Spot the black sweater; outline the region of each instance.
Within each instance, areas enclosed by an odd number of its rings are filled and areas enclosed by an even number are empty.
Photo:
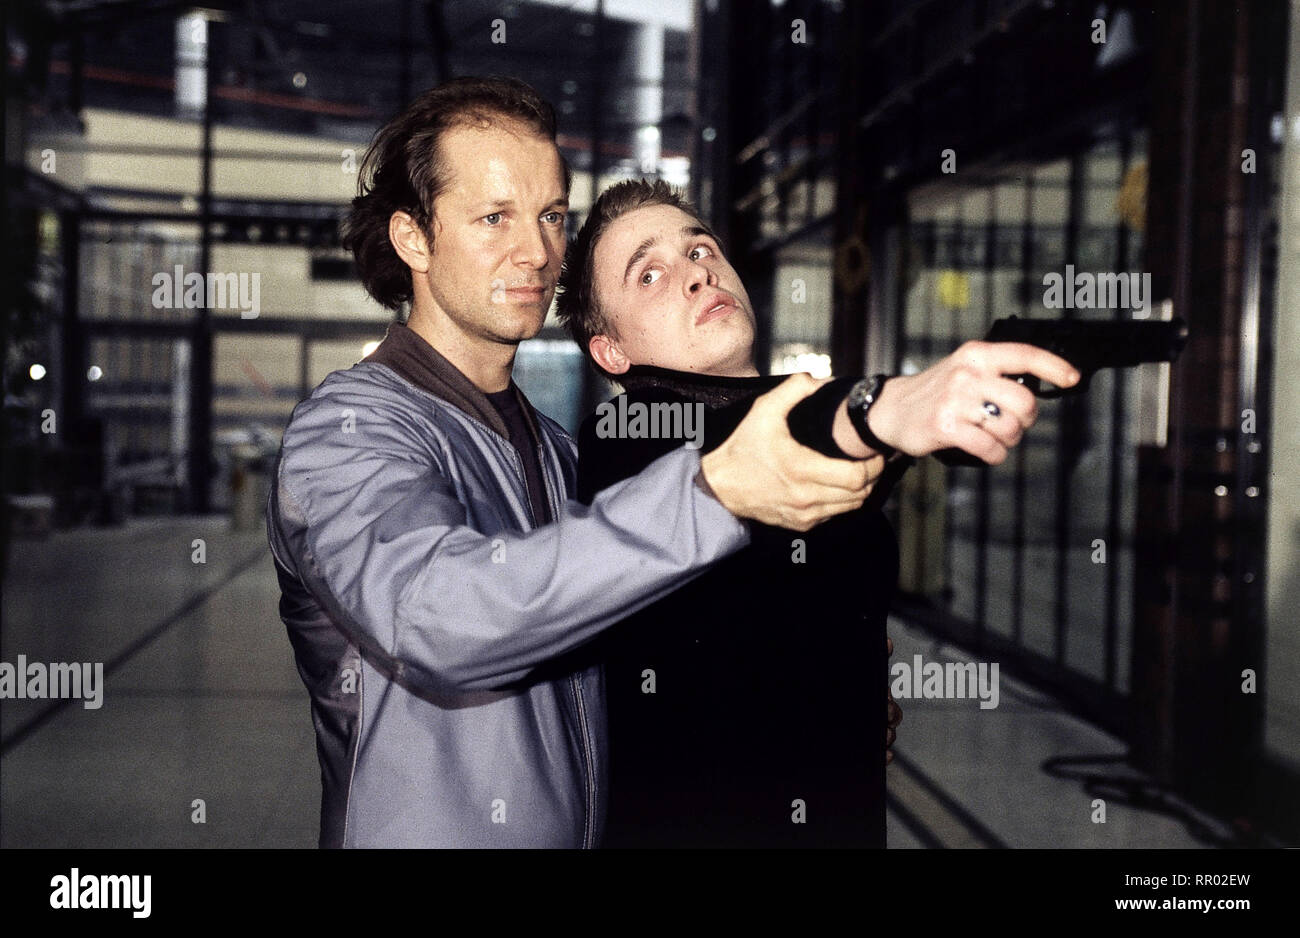
[[[906,464],[891,468],[866,506],[801,533],[751,522],[751,543],[678,590],[612,628],[586,650],[606,662],[610,742],[610,807],[605,846],[884,846],[884,748],[887,675],[884,626],[898,575],[897,538],[878,506]],[[741,421],[756,397],[784,379],[710,377],[636,366],[622,379],[629,403],[705,404],[704,453],[718,446]],[[579,431],[579,500],[589,503],[597,491],[642,470],[650,462],[683,443],[681,439],[599,438],[594,414]],[[842,456],[828,433],[834,402],[825,394],[821,403],[797,408],[790,420],[795,437],[829,455]]]

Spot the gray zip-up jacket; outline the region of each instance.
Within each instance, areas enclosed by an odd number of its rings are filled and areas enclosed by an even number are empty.
[[[310,699],[323,778],[321,845],[357,847],[589,847],[598,844],[604,817],[606,749],[602,674],[597,666],[562,675],[536,673],[539,666],[583,643],[749,542],[748,529],[696,483],[700,452],[680,447],[634,478],[603,491],[588,508],[573,501],[576,450],[562,427],[530,409],[553,523],[532,528],[522,462],[492,404],[456,369],[406,327],[393,325],[380,351],[349,369],[332,373],[295,410],[286,429],[268,507],[268,534],[282,593],[280,607]]]

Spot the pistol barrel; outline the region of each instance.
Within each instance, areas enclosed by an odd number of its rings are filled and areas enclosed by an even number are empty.
[[[1013,316],[995,321],[987,337],[988,341],[1028,343],[1040,347],[1069,361],[1082,371],[1094,371],[1102,367],[1129,367],[1144,363],[1175,361],[1187,342],[1188,330],[1184,320],[1033,320]]]

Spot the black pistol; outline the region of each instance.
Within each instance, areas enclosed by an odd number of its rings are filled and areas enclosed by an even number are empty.
[[[1027,387],[1038,397],[1048,399],[1086,392],[1096,371],[1104,367],[1130,367],[1144,363],[1176,361],[1188,339],[1188,328],[1184,319],[1160,320],[1121,320],[1027,319],[1011,316],[994,322],[986,338],[989,342],[1017,342],[1034,345],[1069,361],[1081,374],[1078,383],[1069,388],[1052,387],[1045,389],[1035,375],[1025,374],[1008,376]],[[934,453],[943,464],[961,466],[986,466],[984,461],[956,447]]]

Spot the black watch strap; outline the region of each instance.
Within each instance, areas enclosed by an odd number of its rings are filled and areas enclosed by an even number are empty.
[[[870,409],[878,399],[884,384],[891,376],[881,373],[858,381],[849,392],[847,409],[851,422],[862,441],[888,460],[897,454],[898,450],[881,441],[869,428],[867,418]]]

